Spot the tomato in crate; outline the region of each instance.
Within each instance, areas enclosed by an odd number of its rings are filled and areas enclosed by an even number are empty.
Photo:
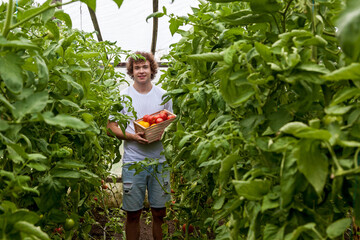
[[[144,134],[144,138],[148,140],[150,144],[151,143],[160,139],[162,134],[164,130],[171,122],[175,120],[176,116],[176,115],[167,110],[163,110],[154,113],[150,115],[144,115],[144,117],[140,119],[135,120],[134,123],[135,131],[136,133],[141,132],[145,133]]]

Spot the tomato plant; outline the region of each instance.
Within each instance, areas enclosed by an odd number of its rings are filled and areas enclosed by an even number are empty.
[[[123,75],[117,72],[109,65],[110,61],[117,65],[120,61],[122,56],[126,57],[128,53],[110,42],[98,42],[94,39],[93,34],[71,29],[72,24],[69,15],[57,8],[61,3],[53,3],[49,0],[40,5],[36,5],[30,0],[16,2],[12,0],[0,3],[0,135],[0,237],[6,239],[20,239],[25,238],[48,239],[54,235],[53,229],[57,229],[56,234],[69,239],[77,232],[77,238],[87,239],[91,224],[83,221],[81,226],[74,224],[72,231],[63,230],[58,226],[65,223],[68,217],[76,223],[81,219],[87,219],[94,203],[94,195],[100,186],[100,179],[106,177],[113,163],[119,161],[121,156],[118,150],[121,141],[106,136],[106,124],[110,115],[118,120],[123,129],[128,119],[118,113],[119,105],[131,105],[130,101],[119,96],[119,81],[125,82]],[[97,1],[85,1],[94,10]],[[114,0],[120,7],[122,1]],[[70,4],[76,1],[71,1],[63,4]]]
[[[161,79],[162,85],[168,92],[168,97],[172,98],[177,119],[166,131],[165,153],[173,172],[173,185],[177,211],[168,211],[172,217],[194,225],[203,238],[215,233],[217,239],[323,239],[340,237],[349,228],[352,221],[348,214],[353,216],[358,225],[360,220],[359,181],[359,164],[360,130],[359,91],[359,46],[352,41],[359,38],[359,1],[283,0],[256,0],[250,1],[210,0],[202,2],[186,17],[170,16],[170,32],[182,34],[182,39],[173,46],[168,58],[170,66]],[[180,27],[187,24],[192,28],[185,32]]]

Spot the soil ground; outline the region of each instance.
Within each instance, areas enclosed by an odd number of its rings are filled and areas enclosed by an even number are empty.
[[[100,213],[101,209],[97,209],[93,211],[95,219],[101,226],[94,224],[91,229],[90,234],[93,239],[100,240],[109,239],[118,240],[122,240],[125,234],[125,230],[124,225],[125,219],[124,215],[120,220],[119,225],[122,231],[116,233],[112,231],[104,231],[105,225],[110,220],[104,215]],[[153,240],[152,233],[151,214],[149,209],[144,209],[140,221],[140,240]],[[175,228],[174,223],[167,221],[168,226],[170,234],[173,233]]]

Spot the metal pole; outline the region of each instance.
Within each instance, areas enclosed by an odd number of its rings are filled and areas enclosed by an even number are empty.
[[[155,55],[157,39],[158,29],[158,19],[159,18],[155,17],[153,19],[153,27],[152,38],[151,51],[153,55]],[[158,0],[153,0],[153,12],[157,12],[158,10]]]

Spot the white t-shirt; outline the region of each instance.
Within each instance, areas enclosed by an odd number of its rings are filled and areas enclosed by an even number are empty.
[[[172,102],[171,100],[163,105],[160,105],[163,101],[162,97],[167,92],[161,88],[157,86],[153,85],[151,91],[145,94],[142,94],[136,91],[136,89],[132,86],[126,88],[119,93],[122,95],[129,95],[132,99],[132,104],[137,114],[137,119],[142,118],[145,114],[150,114],[166,109],[171,112],[173,112],[172,107]],[[146,158],[159,159],[159,162],[165,162],[165,156],[160,154],[163,150],[163,146],[161,141],[157,141],[149,144],[141,144],[135,141],[130,141],[124,140],[124,150],[123,163],[128,163],[141,161]],[[131,120],[126,129],[126,133],[127,132],[134,134],[135,132],[133,120]],[[125,115],[132,116],[132,112],[128,112],[128,108],[122,108],[124,109],[120,112]]]

